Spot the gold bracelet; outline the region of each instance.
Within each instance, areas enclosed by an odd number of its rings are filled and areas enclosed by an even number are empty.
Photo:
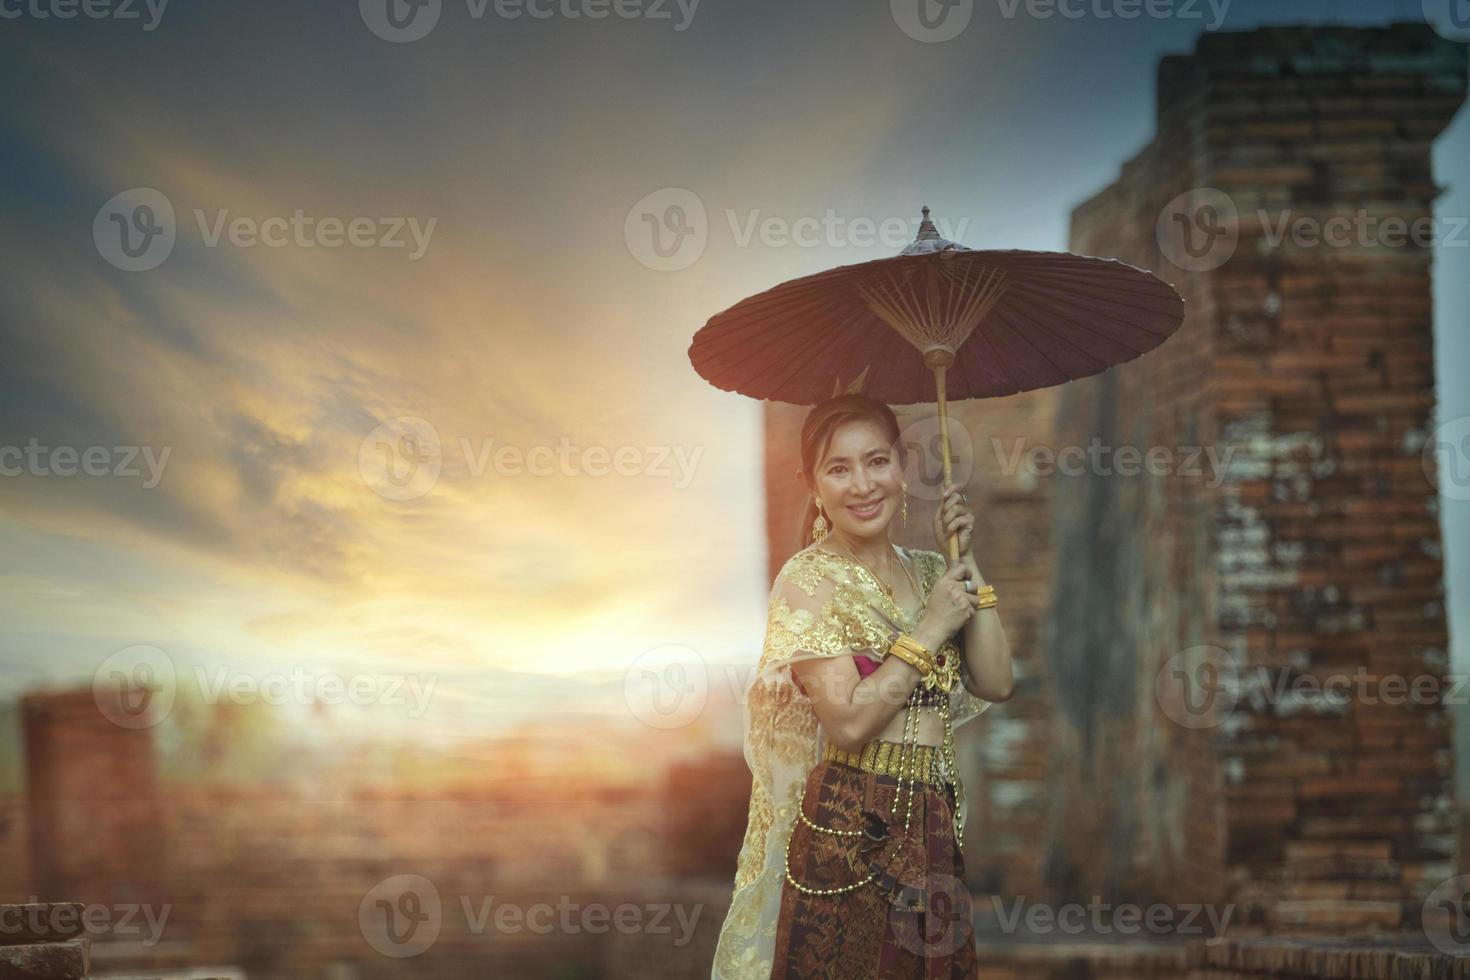
[[[975,607],[979,609],[993,608],[998,603],[998,599],[993,593],[982,597]]]
[[[935,654],[909,634],[900,632],[893,642],[893,646],[900,646],[930,665],[935,663]]]
[[[928,649],[906,634],[898,634],[888,652],[914,667],[923,676],[928,676],[935,668],[935,657]]]
[[[913,667],[923,676],[928,676],[933,670],[932,666],[918,658],[906,649],[894,646],[896,647],[890,649],[889,654],[903,661]]]

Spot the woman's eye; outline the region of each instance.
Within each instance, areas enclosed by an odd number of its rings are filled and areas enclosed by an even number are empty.
[[[887,457],[879,456],[880,457],[875,457],[873,461],[875,465],[886,465],[889,461]]]

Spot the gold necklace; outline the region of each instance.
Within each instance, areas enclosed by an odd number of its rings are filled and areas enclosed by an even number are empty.
[[[879,576],[875,571],[852,552],[849,556],[868,572],[873,579],[890,599],[896,601],[894,588]],[[897,558],[900,566],[913,587],[915,598],[922,603],[923,599],[922,591],[901,555],[898,555],[896,546],[890,542],[890,547]]]

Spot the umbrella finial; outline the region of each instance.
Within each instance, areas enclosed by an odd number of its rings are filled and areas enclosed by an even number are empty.
[[[926,205],[921,208],[922,218],[915,242],[932,241],[939,240],[940,236],[934,224],[930,219],[930,208]]]

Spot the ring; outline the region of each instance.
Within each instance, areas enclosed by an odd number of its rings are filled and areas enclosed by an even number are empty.
[[[964,588],[967,593],[973,593],[975,588],[973,581],[966,579],[964,582]]]

